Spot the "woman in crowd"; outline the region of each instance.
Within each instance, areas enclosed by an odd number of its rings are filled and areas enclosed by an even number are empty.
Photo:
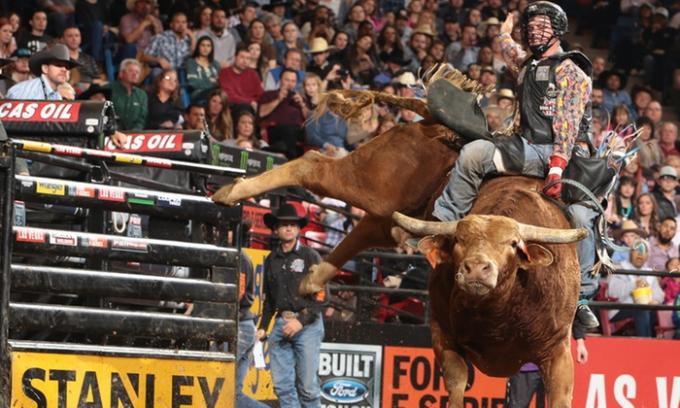
[[[488,66],[492,66],[493,68],[494,62],[494,55],[492,50],[489,46],[485,46],[480,48],[478,55],[477,64],[483,67]]]
[[[362,8],[364,9],[365,15],[367,20],[371,22],[376,32],[381,30],[383,22],[379,16],[379,12],[378,8],[376,4],[376,0],[363,0],[361,3]]]
[[[233,124],[231,112],[228,103],[227,95],[219,89],[215,89],[208,94],[207,98],[206,117],[211,135],[216,141],[221,142],[233,139]]]
[[[429,50],[429,55],[431,55],[436,63],[444,62],[445,56],[445,45],[440,39],[435,39],[432,44]]]
[[[209,92],[219,86],[218,81],[220,69],[220,63],[214,59],[214,47],[213,40],[209,37],[203,36],[197,42],[192,58],[187,61],[187,83],[190,90],[190,97],[193,102],[198,102],[203,101]]]
[[[657,206],[656,201],[651,193],[644,193],[639,195],[636,201],[634,220],[649,236],[655,236],[656,230],[656,226],[659,222],[657,214]]]
[[[258,149],[266,146],[266,143],[260,139],[258,133],[257,135],[256,119],[252,112],[246,110],[242,110],[237,114],[235,128],[234,137],[235,143],[237,146],[254,148]]]
[[[283,25],[282,29],[283,39],[276,43],[276,47],[277,61],[279,65],[283,65],[283,61],[287,50],[292,49],[305,50],[307,47],[303,40],[300,38],[298,26],[293,22],[288,22]]]
[[[620,178],[618,187],[613,196],[613,200],[610,200],[612,208],[611,209],[611,214],[608,218],[608,222],[612,225],[613,228],[617,228],[622,224],[624,220],[632,220],[635,216],[635,195],[637,187],[637,181],[633,178],[628,176],[624,176]]]
[[[408,19],[408,26],[412,28],[418,27],[417,26],[420,15],[423,10],[423,2],[420,0],[413,0],[407,5]]]
[[[609,128],[613,130],[621,137],[626,137],[631,135],[634,131],[631,125],[632,124],[630,112],[627,106],[622,104],[614,107],[612,114],[613,118],[613,122]]]
[[[165,69],[154,80],[147,94],[148,100],[148,112],[146,129],[177,129],[181,128],[179,121],[181,117],[181,110],[179,106],[179,90],[177,72],[173,69]]]
[[[661,165],[663,161],[664,156],[657,140],[653,138],[654,132],[654,125],[650,119],[642,115],[635,123],[636,129],[640,132],[635,142],[635,146],[639,148],[638,152],[638,156],[640,164],[643,168],[649,168],[655,165]]]
[[[400,40],[398,32],[395,26],[389,24],[384,26],[379,35],[377,39],[377,43],[378,51],[381,55],[389,55],[393,53],[398,53],[403,56],[404,48]]]
[[[209,30],[211,22],[212,8],[208,6],[202,6],[199,10],[193,29],[194,33],[196,33]]]
[[[329,59],[332,63],[338,63],[343,64],[347,60],[347,56],[349,49],[348,45],[349,43],[349,33],[342,31],[337,31],[334,36],[332,40],[332,48],[331,55]]]
[[[0,58],[9,59],[17,48],[16,41],[13,34],[12,30],[12,26],[10,20],[4,17],[0,17]]]
[[[252,42],[248,44],[248,49],[250,53],[249,68],[254,69],[262,81],[265,77],[270,68],[270,64],[266,57],[262,54],[261,49],[261,44],[257,42]],[[274,62],[275,65],[275,59]]]
[[[250,24],[246,43],[258,43],[260,46],[260,54],[265,62],[268,69],[274,68],[276,65],[276,50],[273,44],[268,38],[264,22],[259,19],[255,19]]]
[[[356,43],[350,47],[350,50],[348,54],[348,61],[352,77],[359,83],[363,85],[370,85],[372,80],[378,73],[377,68],[378,64],[377,59],[373,45],[373,36],[365,34],[357,39]]]
[[[319,100],[320,95],[323,91],[322,86],[322,82],[319,76],[313,73],[307,72],[303,81],[303,99],[305,104],[309,110],[310,114],[317,107]]]

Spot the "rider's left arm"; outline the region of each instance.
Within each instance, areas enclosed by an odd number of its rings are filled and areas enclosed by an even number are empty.
[[[592,89],[591,79],[571,60],[567,59],[555,69],[557,94],[555,101],[555,110],[553,118],[553,129],[555,137],[553,154],[560,156],[568,161],[578,133],[580,124]]]

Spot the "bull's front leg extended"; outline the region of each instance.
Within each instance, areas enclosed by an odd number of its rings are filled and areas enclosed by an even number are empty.
[[[548,397],[549,405],[552,408],[569,408],[572,406],[574,370],[572,357],[570,349],[571,344],[569,337],[556,348],[551,360],[544,363],[540,366]]]
[[[464,394],[468,378],[468,367],[463,357],[452,349],[445,340],[445,336],[439,324],[433,319],[431,322],[431,327],[432,343],[436,358],[441,368],[443,375],[446,389],[449,395],[449,408],[464,408]]]

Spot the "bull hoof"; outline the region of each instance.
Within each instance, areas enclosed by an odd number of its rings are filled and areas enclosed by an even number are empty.
[[[323,262],[320,264],[311,266],[309,269],[309,273],[301,280],[299,287],[299,293],[303,296],[310,296],[324,290],[324,285],[336,275],[337,268],[328,262]]]
[[[212,196],[212,200],[226,205],[233,205],[241,199],[240,197],[237,197],[234,190],[237,185],[246,179],[240,178],[231,183],[222,187]]]
[[[303,277],[302,281],[300,283],[299,287],[299,291],[300,295],[305,296],[310,296],[316,294],[324,289],[323,285],[316,282],[314,282],[314,278],[311,273]]]

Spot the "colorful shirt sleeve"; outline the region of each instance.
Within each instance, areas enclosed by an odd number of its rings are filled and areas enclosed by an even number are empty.
[[[506,64],[509,70],[516,76],[518,75],[522,64],[527,57],[527,53],[522,49],[521,45],[516,42],[512,39],[510,34],[503,33],[499,35],[500,41],[501,53]]]
[[[572,61],[566,58],[555,70],[557,91],[555,114],[553,118],[553,131],[555,136],[553,153],[561,156],[568,160],[578,134],[579,128],[592,88],[591,79]]]

